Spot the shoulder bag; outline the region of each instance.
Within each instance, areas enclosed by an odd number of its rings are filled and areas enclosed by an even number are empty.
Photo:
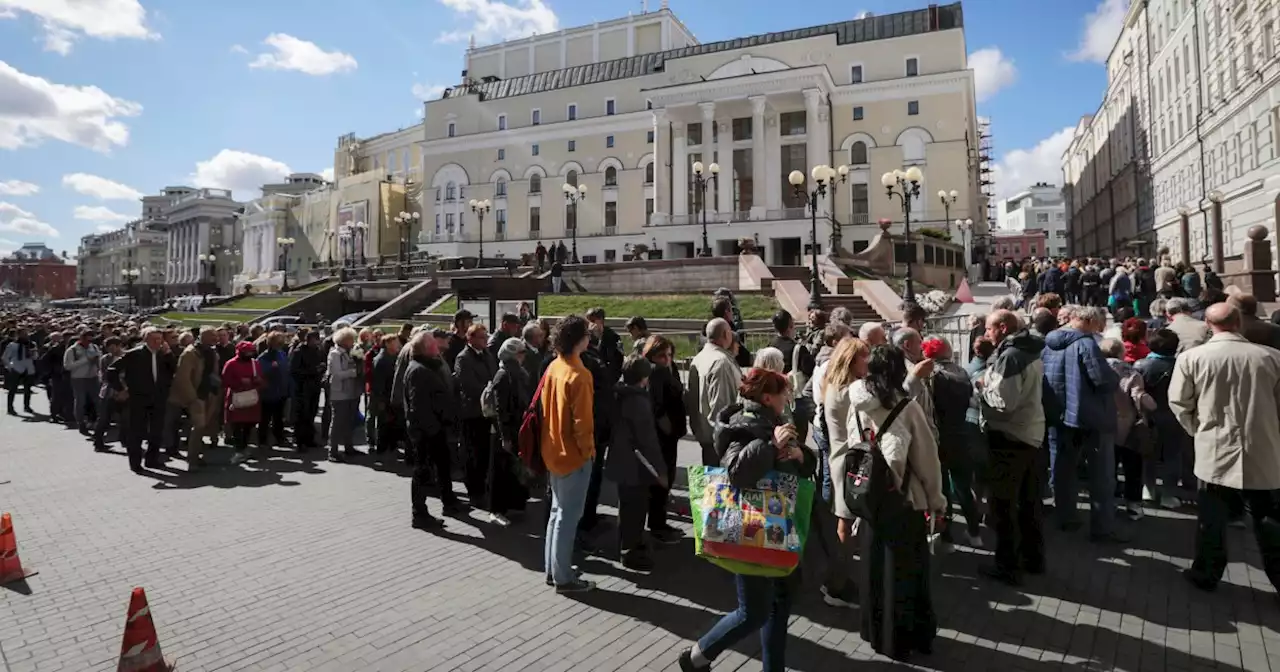
[[[256,387],[251,389],[238,392],[232,392],[230,400],[230,410],[239,410],[256,406],[259,402],[259,392]],[[253,381],[256,381],[259,375],[257,360],[252,360]]]
[[[908,510],[906,495],[912,472],[908,460],[901,487],[895,487],[891,470],[880,448],[879,438],[888,432],[893,423],[911,400],[905,397],[895,405],[877,431],[871,432],[863,429],[859,415],[854,411],[861,442],[852,447],[845,461],[845,473],[844,496],[846,505],[856,516],[869,522],[876,528],[896,523],[900,514]]]

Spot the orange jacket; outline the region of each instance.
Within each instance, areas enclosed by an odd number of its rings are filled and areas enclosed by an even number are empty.
[[[593,377],[578,356],[559,356],[546,369],[541,398],[542,420],[540,446],[544,462],[549,472],[558,475],[565,475],[578,469],[595,457],[593,402]]]

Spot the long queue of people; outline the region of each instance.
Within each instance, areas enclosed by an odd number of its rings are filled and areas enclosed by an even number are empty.
[[[822,563],[821,598],[834,609],[861,605],[860,635],[880,653],[902,661],[931,651],[938,624],[932,605],[930,565],[956,543],[985,549],[984,525],[994,537],[994,555],[982,574],[1013,586],[1046,571],[1044,506],[1054,506],[1050,525],[1064,535],[1080,529],[1078,496],[1088,490],[1088,538],[1099,543],[1126,543],[1148,507],[1196,507],[1200,522],[1189,581],[1205,590],[1216,588],[1226,566],[1225,527],[1248,512],[1273,584],[1280,578],[1280,538],[1269,515],[1280,480],[1280,329],[1258,318],[1253,297],[1205,288],[1200,304],[1178,296],[1145,307],[1158,316],[1142,320],[1130,306],[1114,306],[1117,326],[1100,307],[1064,302],[1056,292],[1036,292],[1020,312],[1008,296],[975,321],[970,358],[963,367],[949,340],[929,332],[925,313],[913,305],[900,326],[856,322],[848,309],[810,312],[805,337],[789,312],[773,316],[774,340],[752,355],[733,299],[726,291],[714,299],[703,345],[682,377],[671,340],[648,332],[642,316],[626,323],[632,346],[607,326],[601,308],[551,323],[525,315],[504,315],[494,334],[459,310],[449,331],[412,327],[390,335],[336,324],[329,334],[234,327],[181,331],[126,324],[74,324],[74,345],[31,327],[70,326],[30,317],[4,325],[10,405],[43,370],[56,414],[104,446],[103,428],[117,415],[134,471],[156,466],[185,441],[189,468],[198,470],[206,442],[228,437],[238,461],[247,460],[254,427],[259,448],[284,443],[283,409],[293,416],[292,446],[301,452],[317,446],[315,425],[335,462],[355,454],[355,433],[363,419],[371,452],[380,460],[402,455],[411,466],[411,524],[432,531],[469,507],[484,510],[490,523],[503,527],[536,496],[543,497],[545,582],[560,594],[594,590],[574,558],[614,550],[625,567],[647,573],[661,560],[654,548],[683,539],[668,513],[680,439],[691,434],[706,466],[724,467],[732,482],[752,482],[768,472],[793,474],[816,483],[811,535]],[[678,657],[682,670],[703,670],[736,642],[759,632],[765,670],[785,669],[787,619],[801,586],[799,571],[779,578],[734,574],[738,605]],[[881,455],[906,511],[887,526],[859,509],[855,466],[871,448]],[[602,542],[599,500],[605,478],[618,490],[617,534]],[[533,416],[538,469],[523,452]],[[451,487],[458,463],[467,503]],[[429,500],[438,499],[443,516],[430,512]]]

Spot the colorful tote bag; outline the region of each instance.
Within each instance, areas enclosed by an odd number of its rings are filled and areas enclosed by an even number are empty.
[[[769,577],[787,576],[798,566],[809,531],[815,486],[812,481],[789,474],[771,472],[749,489],[730,486],[727,470],[719,467],[690,466],[688,470],[690,506],[697,555],[725,569],[738,574]]]

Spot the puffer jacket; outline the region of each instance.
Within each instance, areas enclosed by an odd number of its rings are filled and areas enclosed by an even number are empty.
[[[1106,363],[1095,339],[1089,334],[1070,328],[1062,328],[1048,334],[1042,354],[1044,365],[1044,377],[1063,412],[1062,423],[1069,427],[1093,430],[1108,434],[1115,430],[1116,412],[1113,393],[1118,385],[1118,377]]]
[[[782,424],[781,418],[773,410],[753,401],[747,400],[739,404],[734,404],[720,411],[714,431],[714,441],[717,453],[721,456],[719,464],[727,470],[731,484],[735,487],[751,487],[771,471],[793,474],[805,478],[813,478],[817,465],[817,456],[805,447],[803,461],[778,460],[773,438],[774,428]]]
[[[642,456],[659,476],[668,473],[660,448],[648,389],[619,383],[615,388],[616,403],[614,407],[611,441],[606,454],[605,475],[616,484],[624,486],[656,485],[657,481],[636,455]]]

